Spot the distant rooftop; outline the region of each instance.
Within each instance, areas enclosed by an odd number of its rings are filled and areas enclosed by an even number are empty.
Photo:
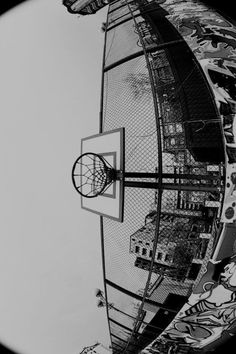
[[[95,13],[101,9],[109,3],[113,1],[105,0],[63,0],[63,5],[67,7],[67,10],[71,13],[77,14],[84,15],[94,14]]]

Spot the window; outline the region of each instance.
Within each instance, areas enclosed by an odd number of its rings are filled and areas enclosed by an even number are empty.
[[[139,246],[135,246],[135,253],[139,253],[140,247]]]
[[[162,254],[163,253],[159,252],[158,251],[156,259],[157,258],[159,260],[163,259],[162,258]]]
[[[179,145],[183,146],[185,143],[184,137],[181,136],[179,139]]]
[[[146,246],[149,246],[150,245],[149,242],[146,242]]]
[[[183,128],[181,123],[176,123],[176,132],[183,132]]]
[[[141,244],[142,244],[142,240],[137,241]]]
[[[142,250],[142,255],[146,256],[145,255],[147,254],[147,250],[148,249],[144,248]]]
[[[135,238],[132,238],[132,241],[135,241]]]
[[[178,156],[177,154],[176,157],[177,163],[184,164],[185,162],[185,153],[178,152]]]
[[[193,224],[191,230],[191,231],[196,232],[198,231],[198,225]]]
[[[153,253],[153,251],[151,249],[149,252],[149,257],[152,257]]]
[[[173,124],[169,124],[169,131],[170,133],[174,133],[175,132],[174,125]]]
[[[166,124],[164,127],[166,135],[167,134],[174,134],[175,132],[175,125],[173,124]]]
[[[167,262],[171,260],[171,256],[168,254],[166,254],[165,257],[165,261]]]
[[[164,130],[167,135],[169,133],[169,129],[168,125],[164,125]]]

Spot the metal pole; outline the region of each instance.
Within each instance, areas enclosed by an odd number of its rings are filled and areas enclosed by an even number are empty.
[[[168,190],[189,191],[194,191],[215,192],[220,192],[222,188],[218,187],[214,187],[202,185],[179,184],[169,183],[162,183],[161,189],[164,190]],[[155,182],[137,181],[129,181],[125,180],[124,182],[124,186],[126,187],[137,188],[160,189],[159,184]]]
[[[197,180],[219,180],[220,178],[219,176],[207,175],[184,174],[172,173],[162,173],[162,175],[161,175],[158,173],[138,172],[124,172],[123,177],[126,178],[153,178],[158,179],[159,177],[166,178],[182,179]]]

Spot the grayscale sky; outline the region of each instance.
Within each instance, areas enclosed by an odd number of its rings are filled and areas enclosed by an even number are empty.
[[[103,34],[100,29],[105,16],[106,10],[95,15],[82,18],[69,14],[61,4],[61,0],[31,0],[0,17],[0,76],[1,118],[0,141],[1,178],[0,189],[0,211],[1,215],[0,230],[0,341],[23,354],[77,354],[84,346],[93,344],[97,340],[109,346],[108,330],[105,309],[96,308],[95,288],[103,288],[100,244],[99,217],[81,209],[79,195],[74,191],[71,181],[71,166],[80,153],[80,138],[98,133]]]

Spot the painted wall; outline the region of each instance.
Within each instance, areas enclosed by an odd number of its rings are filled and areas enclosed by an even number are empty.
[[[165,331],[149,346],[142,353],[169,353],[170,348],[177,353],[182,349],[190,347],[197,349],[211,347],[218,340],[228,339],[236,333],[236,227],[232,222],[236,220],[236,187],[235,183],[236,161],[236,128],[235,123],[236,115],[236,28],[234,24],[202,4],[192,1],[184,1],[169,0],[158,2],[170,14],[166,16],[187,42],[200,64],[213,94],[214,99],[219,110],[225,142],[226,189],[223,204],[221,222],[223,227],[215,251],[207,265],[204,273],[200,281],[193,291],[188,301]]]

